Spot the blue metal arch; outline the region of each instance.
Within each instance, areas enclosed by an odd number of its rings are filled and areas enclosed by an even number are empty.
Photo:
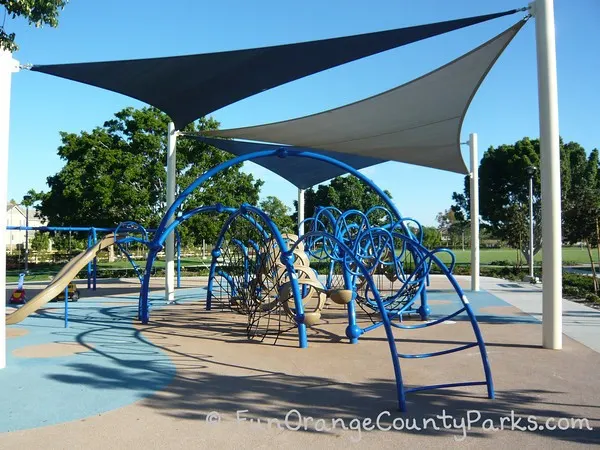
[[[474,313],[462,289],[448,268],[435,254],[437,250],[429,251],[417,242],[411,242],[411,245],[419,246],[429,259],[439,267],[450,282],[458,296],[463,307],[454,313],[434,321],[423,324],[413,325],[399,325],[392,322],[392,317],[386,310],[382,299],[368,270],[347,245],[335,236],[329,235],[325,232],[309,232],[302,236],[290,247],[289,252],[293,252],[303,241],[312,239],[316,237],[322,237],[333,240],[344,255],[344,260],[355,265],[357,270],[365,277],[368,286],[374,294],[375,300],[381,312],[381,321],[378,326],[383,325],[391,354],[396,381],[398,406],[401,411],[406,412],[406,394],[412,392],[435,389],[455,387],[484,385],[487,389],[488,398],[493,399],[495,395],[491,369],[484,341]],[[485,379],[484,381],[473,381],[432,385],[424,386],[408,389],[404,387],[399,358],[409,359],[434,357],[469,349],[473,347],[478,347],[482,363]],[[421,354],[407,354],[398,352],[395,338],[393,332],[393,328],[410,329],[429,327],[450,319],[462,313],[466,311],[474,333],[476,342],[441,351]],[[347,336],[352,339],[377,327],[373,326],[362,329],[351,322],[346,331]],[[353,300],[348,306],[353,305]]]
[[[212,293],[212,284],[215,273],[215,260],[220,254],[220,248],[223,242],[226,232],[234,221],[239,217],[243,217],[248,220],[252,218],[247,215],[248,212],[258,215],[268,226],[272,234],[270,237],[275,238],[277,244],[281,250],[281,260],[284,264],[290,276],[295,306],[296,316],[295,320],[298,328],[299,340],[299,348],[306,348],[308,344],[306,326],[304,322],[304,308],[300,291],[299,285],[293,264],[293,257],[292,253],[288,251],[288,247],[279,230],[275,224],[268,215],[261,210],[249,204],[243,204],[239,209],[233,212],[223,225],[216,242],[210,269],[207,300],[207,309],[211,309]],[[252,221],[253,225],[260,225]]]
[[[214,248],[213,248],[207,288],[206,310],[211,310],[213,291],[213,284],[216,271],[216,266],[218,258],[220,255],[220,249],[226,232],[228,228],[235,219],[241,216],[235,214],[237,210],[233,210],[232,214],[226,221],[220,231]],[[269,238],[268,234],[260,224],[254,220],[254,218],[245,214],[240,215],[250,222],[265,238]],[[247,246],[238,239],[234,239],[233,241],[243,252],[245,259],[245,268],[247,273],[249,261],[248,250]],[[250,244],[257,253],[258,254],[260,250],[257,244],[251,240]],[[219,275],[226,277],[222,271]],[[232,283],[231,277],[228,282]]]
[[[232,212],[221,228],[215,246],[211,252],[212,256],[208,279],[207,292],[206,309],[208,310],[212,309],[213,286],[215,276],[217,272],[216,271],[217,260],[221,255],[221,248],[226,232],[233,222],[236,219],[241,216],[247,220],[260,231],[264,238],[269,238],[268,233],[264,230],[260,224],[255,221],[252,217],[245,214],[240,214],[240,210],[236,210],[232,208]],[[260,251],[255,247],[256,251]],[[219,275],[223,276],[223,272]]]
[[[221,203],[216,205],[202,206],[189,211],[179,216],[167,227],[162,229],[161,232],[157,229],[153,238],[148,244],[149,250],[144,275],[140,292],[138,307],[138,318],[142,323],[147,324],[149,319],[149,304],[148,299],[151,270],[158,253],[162,248],[167,237],[177,227],[186,220],[195,215],[204,212],[232,212],[236,209],[223,206]]]
[[[148,296],[151,268],[158,252],[162,247],[169,233],[187,218],[201,211],[217,211],[223,212],[227,209],[221,205],[206,206],[198,208],[175,219],[171,222],[179,208],[194,191],[205,182],[219,173],[235,165],[248,161],[269,157],[304,157],[326,162],[341,168],[363,181],[378,194],[383,201],[396,216],[407,236],[413,237],[412,231],[403,223],[401,214],[389,197],[370,179],[351,166],[328,156],[303,150],[293,150],[282,148],[273,150],[263,150],[238,156],[222,163],[201,175],[182,192],[168,209],[156,230],[154,238],[149,244],[150,249],[139,302],[139,318],[145,325],[149,319]],[[276,238],[282,249],[287,248],[278,229],[274,227]],[[300,298],[297,282],[293,282],[292,285],[295,298]],[[256,210],[259,215],[264,215],[269,222],[270,220],[262,211]],[[303,326],[305,331],[304,324],[299,322],[299,328]],[[287,266],[291,261],[283,261]],[[304,318],[299,316],[300,322],[302,322]],[[302,316],[304,311],[300,308],[296,311],[302,311]]]
[[[186,199],[190,195],[201,185],[209,179],[220,172],[240,163],[257,159],[276,156],[281,158],[292,157],[304,157],[322,161],[339,167],[358,178],[364,182],[377,193],[384,202],[397,217],[398,221],[402,221],[402,217],[398,209],[388,196],[370,179],[351,166],[328,156],[322,154],[300,150],[293,150],[282,147],[281,149],[259,151],[238,156],[222,163],[206,172],[189,185],[177,198],[169,208],[166,213],[157,229],[157,235],[161,235],[176,212]],[[413,238],[412,232],[402,224],[405,233]]]

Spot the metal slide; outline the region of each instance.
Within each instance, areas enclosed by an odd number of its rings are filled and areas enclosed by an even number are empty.
[[[6,317],[6,324],[9,325],[15,324],[20,322],[43,306],[62,292],[68,285],[87,264],[92,261],[98,252],[114,244],[116,239],[113,233],[105,237],[95,245],[82,252],[66,264],[58,273],[47,287],[33,298],[22,306],[17,310]]]

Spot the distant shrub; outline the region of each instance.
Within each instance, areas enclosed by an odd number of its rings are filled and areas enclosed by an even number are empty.
[[[597,295],[593,293],[588,293],[587,295],[586,293],[585,299],[588,301],[596,303],[600,303],[600,296]]]
[[[489,265],[496,266],[511,266],[514,264],[510,261],[506,260],[498,260],[496,261],[492,261],[488,263]]]

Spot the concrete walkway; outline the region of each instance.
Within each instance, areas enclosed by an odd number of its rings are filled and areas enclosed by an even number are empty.
[[[480,287],[484,290],[500,298],[541,322],[543,318],[542,309],[542,284],[533,285],[529,283],[515,282],[488,277],[482,277]],[[563,333],[571,338],[600,353],[600,310],[588,307],[569,300],[563,299]],[[468,276],[456,276],[464,281],[471,280]],[[542,338],[540,334],[540,344]]]

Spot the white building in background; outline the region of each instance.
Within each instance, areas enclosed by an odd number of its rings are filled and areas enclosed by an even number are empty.
[[[26,226],[27,221],[26,216],[26,212],[27,210],[25,206],[9,203],[7,206],[7,221],[6,226]],[[6,247],[7,251],[11,251],[16,250],[25,246],[25,231],[12,230],[14,231],[6,230]],[[39,218],[35,217],[35,209],[30,207],[28,212],[29,218],[28,223],[30,227],[37,227],[45,225]],[[29,240],[30,242],[36,231],[29,231]]]

